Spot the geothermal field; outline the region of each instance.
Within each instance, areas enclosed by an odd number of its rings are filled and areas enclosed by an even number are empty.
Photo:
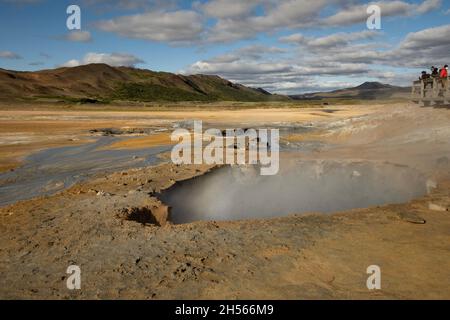
[[[359,104],[304,105],[272,103],[247,107],[218,107],[213,104],[167,108],[81,106],[63,109],[52,105],[2,105],[0,118],[0,297],[7,299],[333,299],[450,299],[450,114],[447,108],[423,108],[407,102],[367,103]],[[261,165],[175,164],[170,153],[177,142],[170,137],[177,128],[192,132],[194,120],[203,122],[203,129],[279,129],[279,169],[276,175],[261,175]],[[79,266],[82,272],[82,290],[68,290],[66,268],[71,265]],[[368,266],[379,266],[382,274],[381,290],[367,290]]]
[[[386,300],[398,300],[402,315],[423,313],[428,320],[438,305],[413,305],[406,300],[450,300],[450,80],[448,69],[450,46],[450,0],[90,0],[66,1],[33,0],[0,0],[0,303],[15,315],[31,310],[36,317],[41,307],[43,316],[85,315],[78,305],[94,303],[107,312],[128,317],[141,306],[147,319],[288,319],[308,313],[307,307],[317,319],[324,312],[358,315],[385,317]],[[60,314],[41,300],[54,300],[68,307]]]

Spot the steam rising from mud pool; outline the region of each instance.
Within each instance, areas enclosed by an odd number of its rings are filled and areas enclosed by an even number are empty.
[[[292,161],[282,164],[279,174],[275,176],[260,176],[258,168],[252,166],[242,167],[223,167],[203,176],[179,183],[164,192],[159,198],[172,208],[171,218],[174,223],[185,223],[202,220],[234,220],[283,216],[296,213],[317,212],[326,213],[386,204],[406,202],[426,194],[425,177],[418,172],[408,167],[384,163],[374,162],[306,161]]]

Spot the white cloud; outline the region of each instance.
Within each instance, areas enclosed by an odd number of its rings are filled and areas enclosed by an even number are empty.
[[[298,45],[302,51],[303,59],[307,64],[313,64],[317,61],[340,63],[362,63],[370,65],[378,65],[399,67],[422,68],[426,66],[437,65],[448,63],[448,52],[450,52],[450,24],[438,27],[425,29],[420,31],[408,34],[398,45],[385,45],[372,41],[365,43],[354,43],[354,39],[359,38],[361,41],[366,36],[370,39],[371,35],[362,33],[342,34],[335,34],[316,39],[305,37],[300,34],[296,34],[282,38],[280,40]]]
[[[266,86],[267,90],[271,92],[275,92],[281,94],[297,94],[309,92],[317,92],[330,91],[334,90],[347,88],[356,86],[357,82],[346,82],[327,79],[305,78],[300,81],[288,82],[290,81],[281,82],[274,84],[270,84]]]
[[[355,75],[367,73],[369,71],[365,64],[351,63],[343,63],[337,64],[328,62],[324,62],[313,64],[305,64],[304,61],[284,57],[285,51],[277,48],[269,47],[262,47],[248,46],[211,59],[199,61],[191,65],[185,70],[180,72],[186,74],[204,74],[219,75],[235,82],[254,87],[261,87],[270,91],[280,93],[295,93],[309,89],[318,88],[336,88],[336,83],[331,84],[329,80],[321,84],[322,79],[332,76]],[[266,51],[267,55],[261,54],[256,60],[252,55],[258,50],[262,53]]]
[[[313,1],[307,0],[285,0],[274,2],[271,6],[267,6],[263,15],[253,15],[245,17],[241,17],[224,19],[220,19],[210,31],[208,37],[208,41],[215,42],[224,42],[250,38],[254,37],[257,33],[264,32],[271,32],[276,31],[282,28],[292,28],[304,26],[316,19],[323,8],[332,3],[338,2],[338,0],[317,0]]]
[[[66,40],[76,42],[88,42],[92,41],[92,37],[90,32],[88,31],[72,31],[67,34],[64,37]]]
[[[426,49],[434,47],[445,46],[450,46],[450,25],[445,25],[443,26],[427,29],[417,32],[408,34],[400,46],[401,49]]]
[[[398,47],[393,50],[387,55],[385,55],[386,63],[390,63],[398,66],[411,67],[419,67],[448,64],[450,48],[450,24],[438,27],[425,29],[420,31],[408,34]]]
[[[96,7],[96,9],[102,9],[102,11],[110,10],[114,9],[129,10],[141,9],[162,8],[172,8],[172,9],[176,7],[177,0],[83,0],[83,5],[92,6]]]
[[[365,23],[367,19],[367,10],[368,3],[362,4],[360,0],[238,0],[210,0],[206,2],[195,1],[190,9],[181,10],[174,6],[174,0],[164,7],[160,5],[161,0],[139,0],[135,2],[128,0],[84,0],[94,4],[109,3],[125,8],[145,7],[145,13],[123,16],[99,22],[97,25],[101,30],[115,33],[121,36],[180,45],[184,44],[201,43],[231,42],[246,39],[251,39],[262,33],[271,33],[283,30],[290,30],[331,26],[344,26]],[[413,3],[401,0],[382,0],[375,2],[369,2],[381,6],[383,17],[399,17],[423,14],[439,8],[443,0],[422,0],[418,3]],[[155,10],[157,2],[160,6]]]
[[[295,0],[267,1],[261,0],[260,3],[265,4],[263,14],[252,14],[251,10],[242,10],[241,14],[234,17],[227,14],[225,18],[219,18],[214,26],[208,30],[207,41],[214,42],[230,42],[245,39],[249,39],[253,38],[260,33],[271,33],[279,30],[290,29],[313,28],[327,26],[342,26],[358,24],[365,24],[368,16],[366,11],[368,4],[362,4],[356,0]],[[439,8],[441,5],[441,0],[424,0],[418,4],[413,4],[405,1],[395,0],[391,1],[383,0],[384,1],[370,2],[381,7],[383,17],[397,17],[423,14]],[[327,9],[334,8],[335,13],[329,14]],[[222,3],[221,0],[216,3]],[[328,15],[324,14],[326,11]]]
[[[15,60],[22,59],[22,58],[19,54],[9,51],[0,51],[0,58],[7,59],[11,59]]]
[[[59,67],[76,67],[81,65],[84,64],[79,61],[80,60],[73,59],[71,60],[70,60],[66,62],[65,63],[60,65]]]
[[[322,37],[314,38],[306,37],[301,34],[295,34],[288,36],[280,38],[281,43],[282,42],[299,44],[307,46],[311,48],[327,48],[347,45],[352,42],[362,40],[372,39],[381,34],[379,32],[366,30],[365,31],[349,33],[337,33]]]
[[[156,11],[121,17],[105,21],[98,22],[98,27],[104,31],[117,33],[121,36],[140,39],[172,43],[176,44],[199,40],[203,29],[202,16],[194,11],[186,10],[169,12]]]
[[[277,55],[282,54],[287,52],[287,50],[276,47],[269,47],[262,45],[250,45],[225,54],[220,55],[204,61],[205,63],[219,64],[223,63],[224,64],[231,63],[244,60],[258,61],[269,57],[273,55]]]
[[[384,1],[374,2],[371,4],[378,5],[381,9],[382,17],[403,16],[408,16],[418,14],[423,14],[433,10],[438,9],[441,5],[441,0],[425,0],[420,4],[413,4],[403,1],[395,0],[393,1]],[[335,14],[324,19],[324,25],[337,26],[349,25],[359,23],[364,23],[367,19],[367,4],[362,4],[349,7]]]
[[[416,9],[417,13],[422,14],[424,14],[437,9],[441,7],[442,3],[442,0],[426,0]]]
[[[107,64],[111,66],[127,66],[131,67],[144,62],[144,61],[134,56],[129,54],[119,53],[110,53],[112,54],[104,53],[88,53],[80,60],[75,60],[77,59],[70,60],[60,66],[63,67],[74,67],[82,65],[90,64],[95,63],[102,63]]]
[[[408,34],[396,46],[375,42],[373,38],[384,34],[367,31],[345,33],[337,33],[317,38],[310,37],[297,33],[282,38],[279,40],[295,45],[289,53],[269,47],[246,47],[232,51],[222,55],[194,63],[182,72],[189,74],[194,73],[217,74],[233,81],[254,87],[261,87],[272,92],[285,93],[296,93],[310,91],[332,89],[339,87],[339,82],[346,83],[356,81],[353,84],[371,79],[378,81],[407,86],[416,78],[417,69],[427,69],[432,65],[439,66],[448,63],[450,48],[450,25],[431,28]]]
[[[210,74],[214,75],[217,74],[222,75],[228,77],[235,77],[238,75],[263,74],[288,72],[292,71],[292,67],[289,64],[280,62],[276,63],[250,63],[246,61],[237,61],[229,63],[198,61],[190,66],[188,70],[184,73],[195,74]]]
[[[307,38],[303,35],[299,33],[298,33],[287,36],[284,36],[279,39],[281,42],[290,43],[302,44],[306,42],[307,40]]]
[[[252,12],[257,5],[261,4],[262,0],[212,0],[200,6],[200,8],[206,15],[210,17],[221,18],[235,18],[245,16]]]

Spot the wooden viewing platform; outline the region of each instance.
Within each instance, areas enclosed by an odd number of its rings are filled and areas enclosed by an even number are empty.
[[[440,105],[448,105],[450,102],[450,79],[447,77],[447,83],[440,78],[437,77],[433,78],[422,80],[414,81],[412,88],[412,101],[415,103],[422,104],[423,106]]]

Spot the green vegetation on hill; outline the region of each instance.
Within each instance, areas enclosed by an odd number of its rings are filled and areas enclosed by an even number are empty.
[[[185,101],[211,101],[207,96],[186,91],[181,89],[169,87],[164,87],[160,85],[141,83],[124,83],[119,85],[114,93],[113,92],[112,98],[116,100],[123,100],[148,102],[155,101],[172,101],[176,102]]]

